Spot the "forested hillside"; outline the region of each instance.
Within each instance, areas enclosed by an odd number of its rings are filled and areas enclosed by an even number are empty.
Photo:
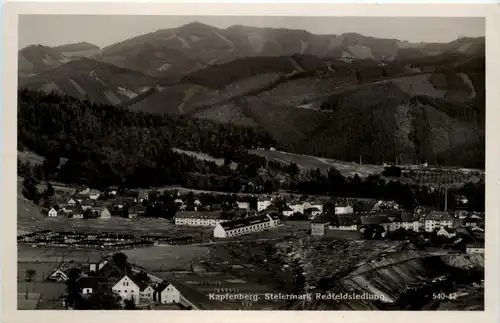
[[[99,105],[54,93],[47,94],[29,90],[19,90],[18,95],[18,141],[19,149],[27,148],[46,158],[52,172],[57,173],[58,179],[64,182],[75,183],[83,181],[98,187],[102,186],[122,184],[136,186],[179,184],[190,179],[185,174],[214,174],[219,176],[232,175],[228,168],[218,167],[214,162],[205,162],[183,154],[173,153],[172,147],[204,152],[216,156],[224,156],[226,151],[251,148],[256,146],[267,147],[275,143],[267,134],[254,129],[218,124],[206,120],[188,119],[183,117],[155,116],[137,112],[130,112],[121,108]],[[66,163],[58,169],[60,158],[68,159]]]

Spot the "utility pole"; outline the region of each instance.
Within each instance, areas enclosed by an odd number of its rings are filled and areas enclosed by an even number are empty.
[[[362,155],[360,155],[360,160],[359,164],[362,165]]]

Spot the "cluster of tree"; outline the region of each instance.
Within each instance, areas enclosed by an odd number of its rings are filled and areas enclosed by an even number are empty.
[[[171,116],[155,116],[114,107],[97,105],[86,101],[82,102],[74,98],[53,93],[48,94],[24,89],[18,92],[18,144],[20,149],[27,148],[45,157],[47,161],[43,166],[40,177],[50,176],[66,183],[82,182],[97,187],[103,187],[112,185],[141,186],[179,184],[190,173],[203,175],[228,176],[234,175],[228,167],[219,167],[213,162],[203,161],[187,155],[173,152],[171,148],[176,147],[188,150],[201,151],[216,157],[227,155],[230,150],[272,146],[274,142],[267,133],[261,133],[254,129],[214,123],[210,121]],[[59,164],[62,157],[67,160],[63,165]]]
[[[289,190],[302,194],[313,195],[330,195],[338,197],[366,198],[393,201],[407,209],[412,209],[418,205],[422,205],[443,208],[445,199],[443,190],[433,190],[426,186],[408,184],[399,181],[393,180],[386,181],[377,175],[370,175],[366,179],[362,179],[357,175],[350,177],[345,177],[338,171],[332,168],[326,174],[318,169],[310,173],[309,180],[295,181],[290,182]],[[448,190],[448,208],[453,209],[455,202],[453,198],[454,195],[464,195],[468,200],[468,210],[474,211],[484,212],[485,200],[485,185],[483,181],[478,183],[468,183],[458,188]]]

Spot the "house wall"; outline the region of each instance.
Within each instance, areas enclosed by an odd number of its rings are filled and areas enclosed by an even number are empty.
[[[346,206],[344,207],[335,207],[335,214],[352,214],[353,212],[353,208],[350,206]]]
[[[92,294],[93,291],[92,288],[83,288],[82,290],[82,294],[84,295],[88,295]]]
[[[237,202],[238,208],[241,209],[247,209],[247,211],[250,207],[250,203],[246,202]]]
[[[154,293],[154,289],[150,286],[148,286],[144,291],[140,292],[140,298],[143,299],[149,300],[153,299]]]
[[[219,238],[226,238],[226,233],[225,231],[219,223],[214,229],[214,237]]]
[[[116,292],[123,300],[131,300],[133,299],[136,304],[139,302],[140,298],[140,291],[138,286],[131,280],[126,276],[125,275],[118,283],[113,286],[112,290]]]
[[[484,254],[484,248],[467,247],[466,250],[467,253],[470,254]]]
[[[332,226],[332,229],[348,231],[357,231],[358,229],[358,225],[354,224],[353,225],[345,226]]]
[[[57,211],[54,210],[54,209],[50,209],[52,210],[49,210],[48,215],[50,217],[57,217]]]
[[[108,209],[104,209],[102,212],[100,217],[104,219],[108,219],[111,218],[111,214]]]
[[[257,204],[257,210],[258,212],[262,211],[266,209],[271,205],[271,201],[269,200],[266,200],[262,201],[258,201]]]
[[[180,301],[180,292],[174,287],[170,284],[161,292],[160,301],[163,304],[179,303]]]
[[[178,217],[180,218],[175,218],[175,224],[178,225],[199,226],[210,227],[214,227],[218,225],[220,223],[227,221],[227,220],[220,219],[206,218],[186,218]]]
[[[292,210],[292,214],[295,213],[299,213],[304,214],[304,205],[302,204],[290,204],[289,206]]]
[[[324,235],[326,225],[321,223],[313,223],[315,224],[311,224],[311,235],[319,236]]]
[[[452,221],[446,221],[430,220],[426,220],[425,223],[425,231],[428,232],[432,232],[435,228],[442,227],[446,227],[451,228],[452,226]]]

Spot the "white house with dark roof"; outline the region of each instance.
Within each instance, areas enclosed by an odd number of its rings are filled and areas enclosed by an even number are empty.
[[[51,217],[57,217],[58,213],[58,212],[53,206],[48,212],[48,216]]]
[[[272,228],[277,227],[280,223],[279,218],[267,214],[259,216],[242,219],[234,220],[218,224],[214,229],[214,238],[228,238],[232,237],[245,235],[266,230]]]
[[[132,300],[136,304],[138,304],[140,299],[140,289],[139,284],[135,282],[132,278],[127,275],[124,275],[113,285],[112,290],[120,296],[122,300]]]
[[[100,191],[95,189],[91,189],[87,194],[89,199],[93,200],[97,200],[100,196],[101,195]]]
[[[155,290],[154,289],[151,285],[145,282],[138,282],[140,293],[140,299],[143,300],[153,300]]]
[[[264,197],[260,198],[259,198],[257,202],[257,211],[260,212],[266,209],[270,206],[272,202],[270,198]]]
[[[353,208],[350,204],[340,203],[335,205],[335,214],[340,214],[338,215],[345,214],[350,214],[354,213],[354,209]]]
[[[293,202],[287,205],[291,209],[291,213],[290,215],[295,213],[299,213],[304,214],[304,204],[300,202]]]
[[[180,298],[181,296],[179,290],[174,286],[170,283],[166,281],[165,281],[161,283],[155,288],[153,296],[153,300],[157,303],[161,304],[165,304],[180,303]]]
[[[238,200],[237,205],[239,209],[243,209],[247,210],[250,209],[250,204],[249,202],[245,202],[239,201]]]
[[[294,211],[287,205],[283,210],[282,214],[284,214],[282,215],[288,217],[294,214]]]

